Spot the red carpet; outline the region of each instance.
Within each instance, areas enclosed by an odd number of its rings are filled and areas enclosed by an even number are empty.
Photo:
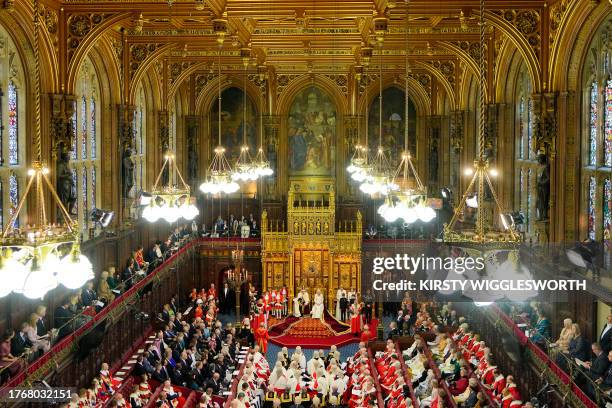
[[[325,310],[324,321],[307,317],[298,318],[290,316],[278,323],[273,325],[269,328],[270,342],[282,346],[292,348],[299,346],[306,348],[329,348],[331,345],[342,346],[352,343],[359,342],[359,338],[349,332],[350,326],[342,322],[338,321]],[[370,325],[373,337],[376,337],[376,328],[378,324],[377,320],[373,319]]]

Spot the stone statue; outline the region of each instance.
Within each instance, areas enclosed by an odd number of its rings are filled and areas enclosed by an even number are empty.
[[[550,165],[548,161],[547,156],[543,154],[538,154],[538,165],[539,163],[537,182],[537,203],[536,201],[537,217],[538,220],[545,220],[549,218],[548,209],[549,211],[550,191]]]
[[[431,144],[431,148],[429,160],[429,182],[438,182],[438,140],[434,139]]]
[[[70,214],[75,214],[76,192],[76,187],[72,175],[72,171],[69,166],[69,154],[63,150],[63,147],[60,147],[60,153],[56,164],[57,184],[57,192],[61,202],[69,213]]]
[[[134,163],[132,157],[132,152],[131,148],[126,146],[123,152],[122,161],[123,190],[122,191],[124,198],[129,198],[131,190],[134,186]]]
[[[191,145],[189,150],[188,153],[188,162],[189,176],[189,180],[196,180],[198,177],[198,156],[196,151],[195,150],[195,146]]]

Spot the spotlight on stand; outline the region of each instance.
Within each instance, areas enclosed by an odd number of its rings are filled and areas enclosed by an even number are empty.
[[[90,216],[91,220],[94,224],[99,226],[103,229],[108,227],[114,217],[114,212],[109,210],[105,210],[97,208],[95,208],[91,211]]]
[[[598,244],[592,241],[585,242],[579,243],[571,249],[566,250],[566,254],[570,262],[575,266],[587,269],[595,269],[594,261],[597,256],[598,252],[597,247]]]
[[[445,187],[440,190],[440,191],[442,198],[446,201],[450,201],[452,194],[451,190],[448,188]]]

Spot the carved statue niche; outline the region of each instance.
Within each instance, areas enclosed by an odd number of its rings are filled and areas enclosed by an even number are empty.
[[[132,150],[129,146],[125,146],[123,150],[122,159],[122,196],[125,198],[130,198],[130,195],[134,186],[134,164],[132,156]]]
[[[438,159],[439,161],[438,138],[432,138],[429,159],[429,182],[438,183]]]
[[[187,124],[187,135],[188,157],[188,180],[192,182],[198,179],[198,170],[197,133],[198,127],[196,119],[189,116]]]
[[[58,157],[56,163],[56,175],[57,179],[56,184],[57,193],[62,204],[70,214],[76,214],[75,208],[76,200],[76,187],[72,175],[72,171],[69,166],[70,154],[65,148],[63,142],[58,145],[57,151]]]
[[[545,220],[549,218],[548,209],[549,211],[550,197],[550,165],[547,156],[544,154],[539,154],[538,159],[537,188],[537,203],[536,201],[537,217],[538,220]]]

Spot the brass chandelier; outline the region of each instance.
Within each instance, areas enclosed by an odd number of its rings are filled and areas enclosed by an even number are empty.
[[[191,197],[190,191],[190,187],[184,180],[175,162],[175,156],[173,152],[167,151],[164,157],[164,163],[157,177],[149,197],[148,197],[141,203],[146,205],[142,214],[143,218],[152,223],[162,218],[169,223],[173,223],[182,218],[189,221],[194,219],[199,213],[198,208],[192,203],[195,199]],[[159,184],[165,171],[168,179],[164,185]],[[175,185],[172,180],[176,177],[180,183]]]
[[[60,283],[70,289],[77,289],[94,277],[91,262],[80,251],[80,241],[77,221],[73,220],[61,201],[55,189],[48,178],[49,170],[42,163],[42,153],[40,123],[40,67],[39,44],[39,7],[38,0],[34,0],[34,24],[35,86],[34,96],[35,102],[34,143],[37,158],[28,172],[29,181],[16,209],[12,214],[0,239],[0,298],[13,292],[20,293],[31,299],[41,298]],[[16,227],[15,223],[24,207],[25,202],[31,191],[35,197],[35,223],[29,223],[23,228]],[[45,197],[48,193],[52,198],[52,203],[56,205],[62,215],[63,223],[50,223],[47,217]]]
[[[393,183],[392,170],[388,157],[383,146],[382,139],[383,130],[382,125],[383,92],[382,75],[382,42],[379,41],[380,48],[379,77],[379,136],[379,144],[376,153],[369,164],[363,172],[365,178],[360,186],[360,190],[364,193],[373,196],[379,195],[386,196],[391,192],[397,190],[398,186]]]
[[[459,244],[495,246],[514,246],[521,242],[521,235],[516,231],[513,223],[507,219],[503,212],[491,180],[498,172],[494,169],[490,168],[488,159],[485,155],[485,110],[486,90],[485,49],[484,45],[485,37],[484,0],[480,0],[480,56],[479,63],[480,85],[479,140],[479,152],[478,157],[474,162],[474,168],[465,170],[467,175],[472,175],[472,178],[458,205],[455,209],[452,217],[449,223],[445,225],[443,230],[444,242],[452,244]],[[494,210],[498,212],[504,230],[498,231],[494,230],[492,226],[485,226],[484,200],[485,192],[485,186],[487,186],[494,202]],[[455,229],[456,223],[466,207],[476,208],[476,222],[473,230],[464,229],[459,231]]]
[[[235,181],[241,181],[246,182],[251,181],[255,181],[259,178],[259,174],[256,170],[256,166],[250,155],[247,139],[247,123],[246,119],[247,113],[247,94],[246,90],[247,84],[247,73],[250,57],[248,48],[246,48],[241,50],[242,58],[244,69],[243,98],[243,117],[242,121],[243,133],[243,144],[240,149],[240,153],[234,167],[232,178]]]
[[[222,116],[221,112],[222,108],[221,83],[221,57],[222,45],[220,42],[218,56],[218,145],[214,150],[215,154],[207,172],[206,180],[200,186],[200,190],[204,193],[213,194],[213,195],[222,193],[229,194],[233,193],[239,190],[241,186],[232,179],[233,170],[225,155],[225,148],[222,144],[221,138],[222,134],[221,126],[222,124]]]
[[[429,222],[435,218],[436,214],[434,210],[427,205],[427,192],[416,170],[412,161],[412,156],[408,148],[409,128],[409,79],[410,69],[408,55],[408,23],[409,19],[408,10],[408,0],[406,0],[405,61],[406,70],[405,75],[405,107],[404,116],[405,120],[404,137],[404,151],[402,155],[402,159],[391,181],[391,185],[397,186],[395,191],[391,191],[387,196],[384,203],[379,207],[378,212],[386,221],[391,222],[401,219],[408,224],[418,221]]]

